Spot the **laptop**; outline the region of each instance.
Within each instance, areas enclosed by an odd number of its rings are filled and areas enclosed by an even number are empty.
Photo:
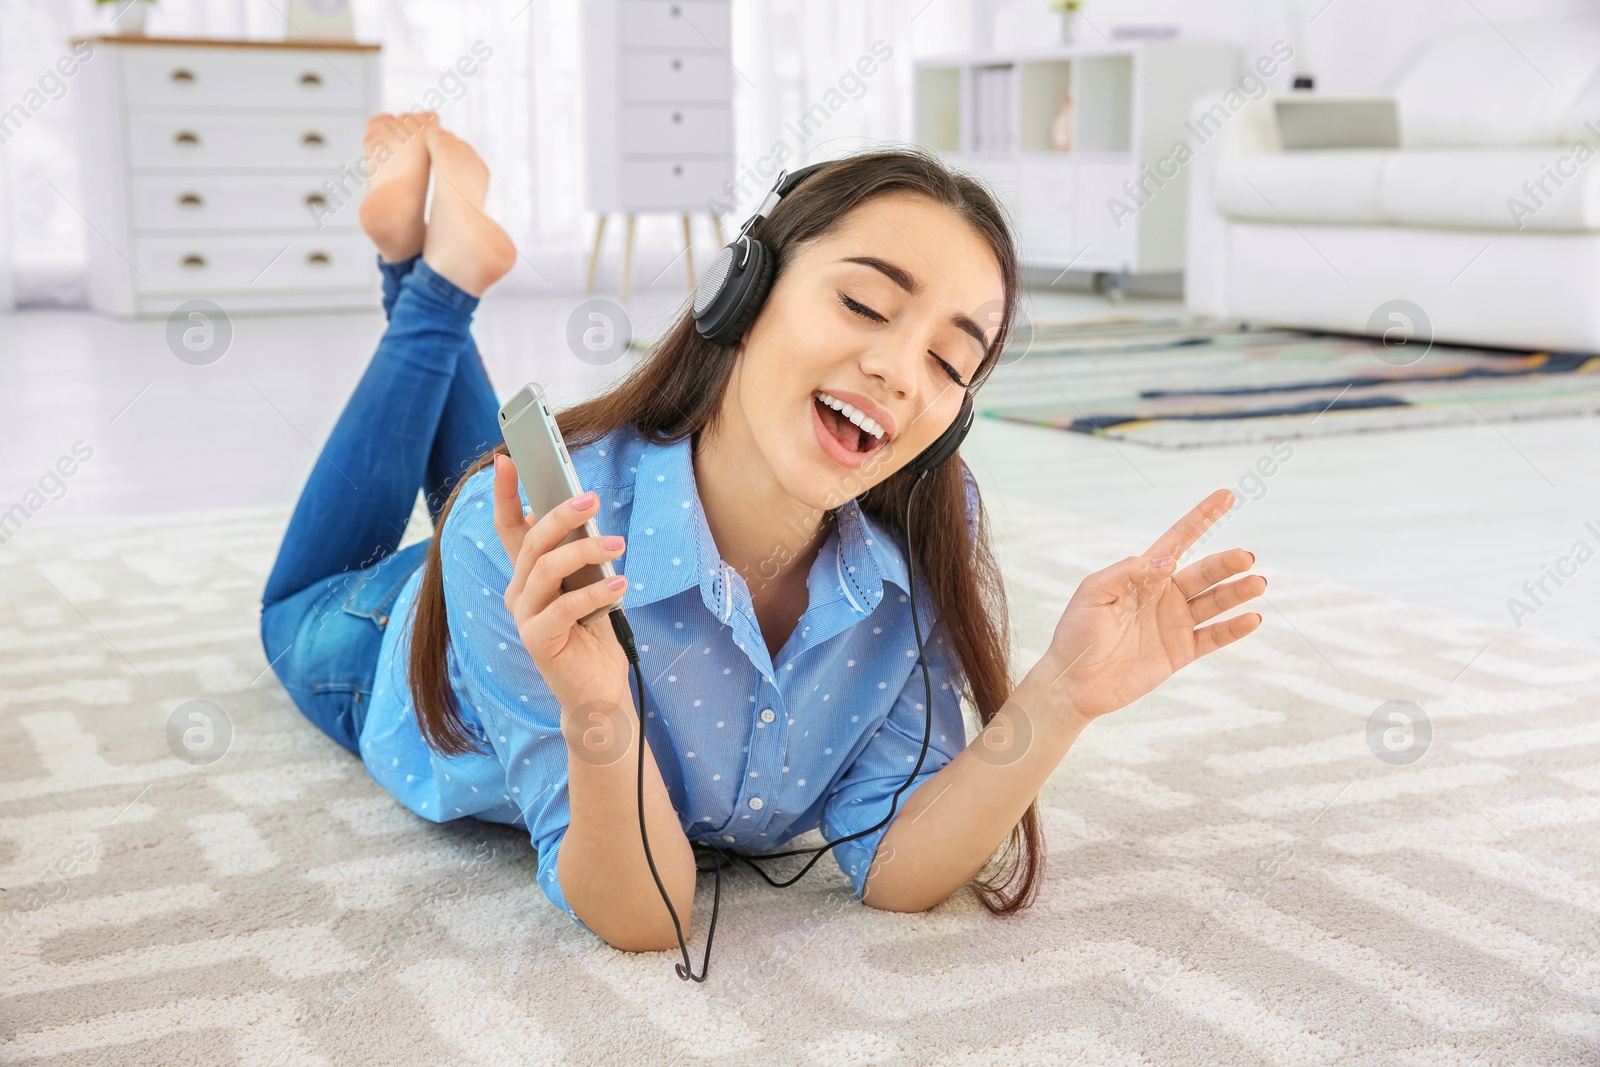
[[[1280,97],[1275,100],[1276,116],[1281,145],[1284,150],[1385,149],[1400,147],[1398,111],[1395,99],[1387,97],[1343,97],[1306,94]]]

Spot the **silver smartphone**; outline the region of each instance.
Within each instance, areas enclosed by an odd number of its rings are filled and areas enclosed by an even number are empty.
[[[498,412],[501,431],[532,511],[531,519],[535,521],[557,506],[584,491],[556,422],[549,410],[542,388],[536,383],[529,383],[517,392]],[[614,577],[616,573],[610,561],[584,566],[562,580],[562,590],[568,592]],[[560,543],[564,544],[586,537],[597,537],[602,534],[594,518],[574,530]],[[579,621],[587,623],[605,615],[616,605],[607,603]]]

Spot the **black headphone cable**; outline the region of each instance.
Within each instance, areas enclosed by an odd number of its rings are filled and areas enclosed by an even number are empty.
[[[894,819],[901,796],[912,784],[926,759],[931,737],[932,705],[931,680],[923,654],[924,642],[917,613],[912,544],[912,503],[928,471],[920,471],[907,494],[905,510],[909,595],[918,655],[924,678],[925,696],[925,728],[920,753],[907,780],[894,792],[888,814],[874,826],[813,848],[767,853],[754,857],[727,851],[709,841],[691,843],[714,852],[715,874],[713,908],[700,973],[695,975],[680,920],[656,868],[648,841],[643,801],[644,757],[645,688],[635,639],[620,607],[609,612],[613,629],[629,661],[637,688],[638,750],[637,797],[641,838],[649,868],[674,925],[683,961],[673,967],[680,979],[703,982],[707,977],[720,900],[720,886],[723,860],[743,862],[775,888],[786,888],[801,879],[828,851],[840,844],[874,833]],[[817,853],[796,875],[782,882],[775,881],[756,862],[812,853]],[[696,874],[705,872],[696,862]]]

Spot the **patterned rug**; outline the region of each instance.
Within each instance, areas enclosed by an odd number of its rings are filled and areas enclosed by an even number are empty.
[[[255,513],[24,532],[0,551],[0,1061],[9,1064],[699,1064],[1056,1065],[1075,1064],[1579,1064],[1600,1058],[1600,658],[1537,638],[1274,570],[1264,628],[1091,728],[1040,796],[1050,855],[1037,906],[1001,921],[961,894],[925,915],[873,912],[828,860],[786,892],[741,874],[726,885],[709,981],[686,985],[672,974],[675,953],[620,954],[558,916],[533,884],[534,858],[523,834],[473,821],[439,827],[412,818],[370,780],[361,765],[303,721],[266,668],[257,640],[255,599],[287,515]],[[1150,539],[995,499],[1023,666],[1031,664],[1078,580]],[[711,889],[703,879],[693,949],[698,963]],[[207,700],[226,717],[187,718]]]
[[[1022,331],[1004,366],[983,390],[983,413],[991,417],[1168,448],[1188,448],[1294,438],[1531,419],[1581,417],[1600,413],[1600,356],[1582,353],[1519,353],[1438,345],[1385,348],[1380,341],[1293,331],[1251,330],[1230,324],[1123,318],[1074,323],[1041,324]]]

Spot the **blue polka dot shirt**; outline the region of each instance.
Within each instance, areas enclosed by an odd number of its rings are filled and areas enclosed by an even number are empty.
[[[623,603],[636,638],[647,694],[645,732],[686,836],[750,854],[777,849],[796,835],[819,827],[829,841],[879,823],[916,762],[925,728],[925,695],[910,611],[906,562],[893,539],[851,500],[836,510],[837,521],[808,572],[808,607],[775,660],[768,655],[746,582],[718,553],[696,493],[689,438],[661,446],[625,427],[571,453],[582,483],[600,496],[600,531],[627,537],[627,549],[615,567],[631,579]],[[537,852],[537,882],[550,901],[581,927],[558,882],[557,857],[571,817],[560,709],[521,642],[502,597],[514,569],[493,526],[493,467],[467,478],[439,535],[451,640],[449,677],[469,730],[484,742],[485,753],[446,758],[430,749],[419,733],[407,683],[410,609],[421,570],[403,587],[384,640],[359,749],[374,779],[415,814],[439,822],[468,816],[525,827]],[[933,626],[931,593],[919,582],[918,599],[933,697],[931,743],[917,778],[901,797],[896,817],[916,790],[965,746],[958,665],[943,628]],[[832,850],[859,898],[886,828]]]

